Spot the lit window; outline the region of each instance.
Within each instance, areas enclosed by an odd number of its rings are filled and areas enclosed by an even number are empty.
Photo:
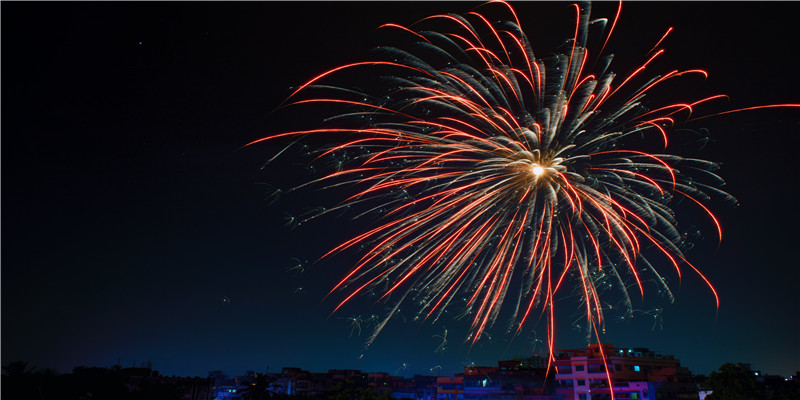
[[[635,392],[631,393],[631,399],[639,399],[639,394],[638,392]]]
[[[640,371],[640,366],[636,365],[634,367],[634,371]]]

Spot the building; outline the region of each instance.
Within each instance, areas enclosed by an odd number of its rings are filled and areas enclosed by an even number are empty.
[[[464,400],[464,374],[457,374],[452,377],[437,377],[437,399],[442,400]]]
[[[393,397],[398,399],[403,398],[408,398],[420,400],[435,400],[437,397],[437,377],[433,376],[419,375],[415,375],[412,379],[413,391],[414,395],[410,396],[403,393],[409,389],[402,390],[404,391],[393,392]]]
[[[436,399],[436,377],[431,377],[416,375],[412,378],[392,376],[384,372],[377,372],[369,373],[358,370],[330,370],[325,373],[314,373],[298,368],[288,367],[282,369],[281,373],[272,375],[272,390],[274,394],[305,397],[323,395],[328,392],[335,391],[344,386],[370,387],[379,392],[385,392],[397,399],[432,400]]]
[[[615,400],[657,400],[698,399],[698,393],[688,369],[684,367],[673,356],[657,354],[645,348],[616,348],[610,344],[595,344],[583,349],[561,350],[555,355],[556,379],[559,385],[558,393],[565,396],[565,400],[600,400],[611,399],[612,387]]]
[[[221,370],[209,371],[209,379],[211,382],[211,400],[228,400],[240,398],[239,392],[246,387],[243,383],[243,377],[229,377]]]
[[[518,357],[514,359],[498,361],[497,366],[466,366],[464,372],[451,377],[437,377],[437,399],[444,400],[490,400],[494,399],[533,400],[553,400],[561,398],[555,393],[555,386],[551,373],[548,378],[545,359],[535,356],[527,358]]]

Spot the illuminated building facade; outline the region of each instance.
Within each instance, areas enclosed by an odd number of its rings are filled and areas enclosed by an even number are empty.
[[[559,385],[558,393],[564,396],[566,400],[600,400],[611,399],[610,379],[615,400],[661,400],[698,399],[698,393],[688,369],[680,366],[680,361],[671,356],[657,354],[645,348],[616,348],[609,344],[594,344],[585,349],[561,350],[556,356],[556,379]]]
[[[497,367],[481,366],[466,366],[464,372],[451,377],[437,377],[437,399],[444,400],[491,400],[495,399],[534,400],[562,400],[559,396],[554,394],[552,374],[547,380],[546,359],[536,356],[527,358],[518,357],[512,360],[498,361]]]

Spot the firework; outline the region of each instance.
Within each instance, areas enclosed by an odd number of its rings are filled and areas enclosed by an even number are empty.
[[[475,344],[500,318],[502,310],[508,310],[510,332],[515,336],[538,314],[547,316],[550,354],[554,337],[555,299],[558,292],[578,291],[588,332],[598,335],[609,308],[603,293],[614,288],[621,294],[624,314],[633,315],[632,296],[643,295],[651,281],[671,300],[671,292],[663,275],[670,269],[680,276],[683,269],[697,273],[720,303],[712,284],[685,256],[685,238],[679,231],[670,203],[682,197],[706,215],[720,239],[722,234],[720,224],[705,204],[713,197],[736,201],[717,187],[724,183],[712,162],[665,153],[673,125],[689,118],[698,106],[726,97],[721,95],[647,107],[648,94],[676,80],[708,75],[704,70],[674,70],[650,77],[644,73],[664,53],[659,47],[672,29],[655,38],[653,47],[629,75],[614,75],[606,47],[620,13],[610,20],[591,20],[589,5],[573,5],[574,33],[561,53],[542,57],[532,48],[511,5],[500,1],[487,3],[464,15],[434,15],[408,27],[388,23],[380,28],[394,31],[406,45],[379,47],[376,59],[344,65],[322,73],[296,89],[283,106],[326,104],[342,108],[321,127],[272,135],[249,144],[281,139],[322,138],[329,145],[316,153],[318,159],[339,155],[331,173],[299,186],[348,187],[352,193],[339,204],[298,219],[297,223],[348,209],[359,209],[357,217],[376,212],[382,217],[372,227],[334,248],[322,258],[350,248],[361,248],[361,257],[330,292],[343,293],[333,312],[357,296],[373,292],[389,304],[389,314],[375,325],[368,346],[402,304],[415,306],[416,320],[435,322],[450,309],[472,322],[466,339]],[[369,72],[360,89],[331,83],[349,71]],[[506,14],[507,20],[493,23],[483,12]],[[596,40],[598,49],[589,52],[586,42]],[[653,141],[665,150],[653,151]]]

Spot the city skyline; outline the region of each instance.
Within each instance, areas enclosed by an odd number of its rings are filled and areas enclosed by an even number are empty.
[[[541,322],[513,341],[499,329],[471,348],[462,342],[468,330],[465,321],[447,320],[434,326],[396,319],[365,353],[370,316],[384,311],[367,298],[329,315],[336,302],[322,299],[355,259],[351,253],[313,262],[364,226],[332,219],[290,230],[284,218],[337,200],[326,193],[309,191],[275,200],[274,189],[314,177],[299,158],[284,160],[280,170],[260,168],[278,147],[241,145],[287,128],[293,118],[308,117],[290,110],[273,111],[299,84],[336,65],[363,59],[377,42],[375,28],[389,22],[408,25],[435,12],[466,13],[474,6],[461,3],[265,3],[125,3],[3,3],[3,8],[3,231],[2,286],[3,364],[19,360],[65,372],[75,366],[152,361],[164,374],[205,376],[209,370],[245,371],[290,366],[319,370],[341,368],[414,374],[440,367],[444,370],[543,352],[546,327]],[[720,295],[720,309],[700,278],[687,272],[680,283],[673,275],[674,305],[644,298],[633,321],[610,320],[601,341],[627,347],[646,347],[678,357],[694,374],[707,374],[726,362],[746,362],[767,373],[789,376],[800,368],[798,288],[800,275],[791,255],[798,221],[793,152],[797,148],[800,113],[792,110],[760,110],[692,122],[692,129],[708,129],[711,138],[701,156],[722,163],[721,173],[741,207],[715,204],[725,234],[720,245],[714,239],[714,226],[680,206],[682,229],[698,229],[698,239],[689,257],[714,284]],[[611,65],[621,70],[632,67],[667,28],[674,25],[659,72],[671,67],[707,69],[710,78],[694,85],[703,94],[727,93],[731,108],[799,102],[791,66],[800,60],[800,52],[793,46],[788,4],[625,3],[610,51],[620,57]],[[570,34],[569,3],[515,3],[530,40],[551,52]],[[579,316],[565,297],[557,327],[556,349],[584,347],[583,333],[574,326]],[[592,15],[612,18],[617,3],[598,3]]]

